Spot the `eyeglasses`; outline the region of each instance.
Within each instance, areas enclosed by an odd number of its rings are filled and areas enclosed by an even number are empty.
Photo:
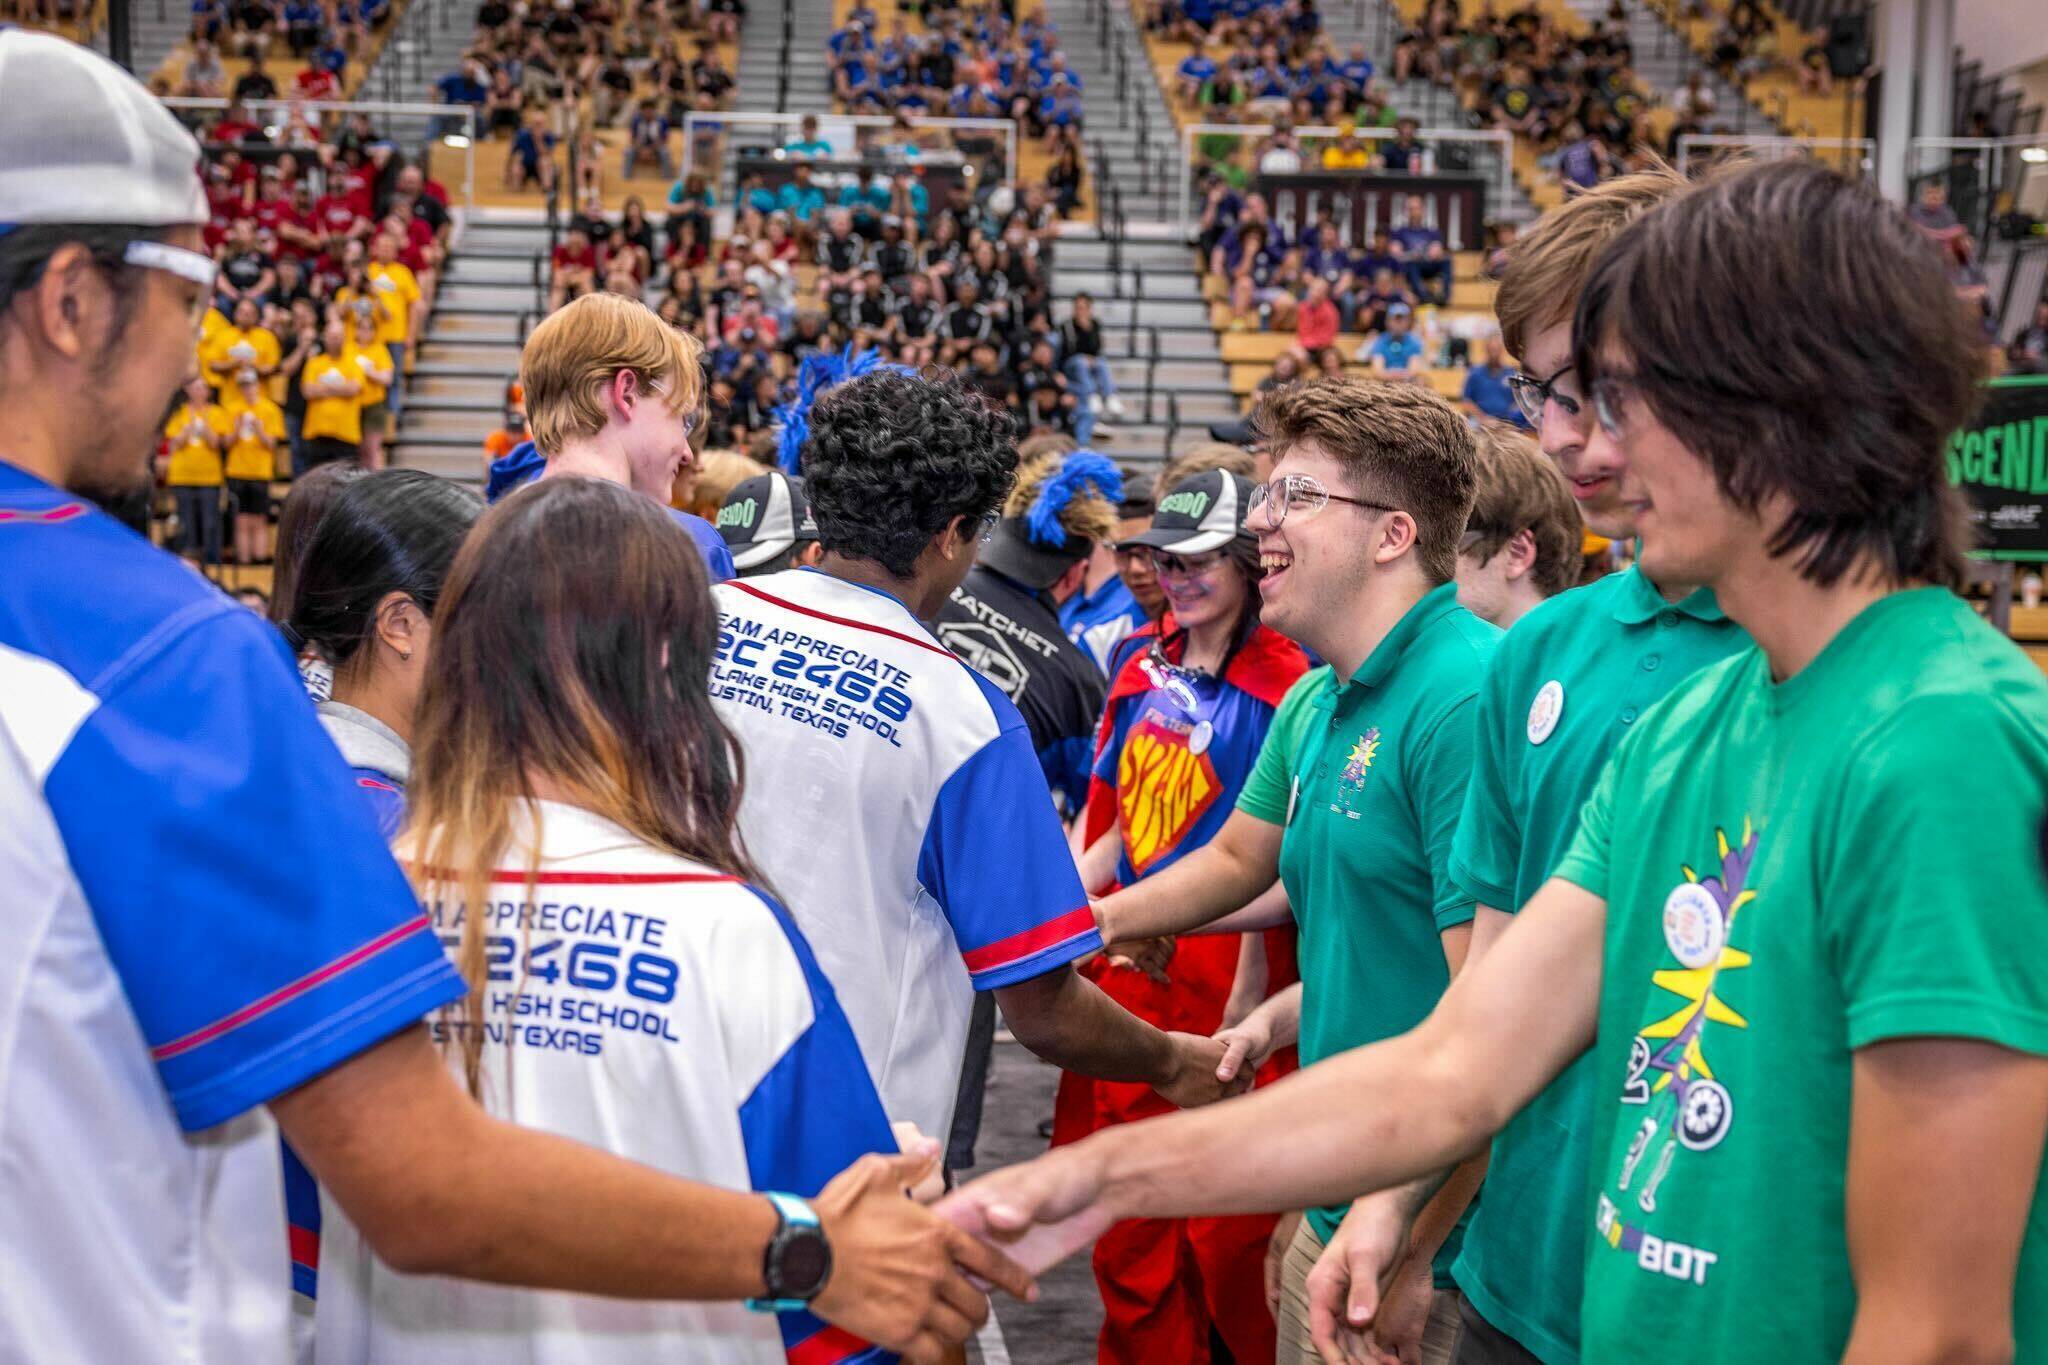
[[[1332,501],[1387,512],[1402,510],[1386,504],[1334,493],[1313,476],[1302,474],[1289,474],[1253,488],[1247,515],[1264,510],[1270,529],[1279,529],[1291,514],[1302,520],[1312,517]]]
[[[1591,398],[1596,421],[1603,433],[1611,439],[1620,439],[1622,432],[1622,414],[1625,409],[1640,398],[1640,388],[1634,376],[1625,374],[1609,374],[1596,379],[1591,387]]]
[[[1000,519],[1000,512],[992,512],[979,518],[975,538],[980,545],[987,545],[992,540],[995,529]]]
[[[1187,579],[1203,577],[1225,562],[1226,556],[1219,552],[1190,556],[1183,556],[1154,549],[1149,553],[1155,573],[1161,579]]]
[[[1577,418],[1581,412],[1581,401],[1577,396],[1560,391],[1559,381],[1575,369],[1575,363],[1568,362],[1547,379],[1539,379],[1527,374],[1517,374],[1509,377],[1507,383],[1520,411],[1532,425],[1540,425],[1546,404],[1552,400],[1570,417]]]

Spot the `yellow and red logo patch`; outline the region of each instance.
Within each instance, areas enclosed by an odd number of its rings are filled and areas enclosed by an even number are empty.
[[[1189,750],[1187,733],[1174,731],[1148,717],[1129,733],[1120,757],[1117,782],[1121,821],[1126,851],[1134,870],[1142,876],[1164,856],[1171,853],[1220,796],[1223,786],[1207,753],[1196,755]]]

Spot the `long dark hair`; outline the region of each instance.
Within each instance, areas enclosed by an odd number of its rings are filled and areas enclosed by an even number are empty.
[[[286,635],[301,648],[309,645],[338,670],[349,665],[374,634],[378,604],[394,591],[408,597],[431,619],[458,547],[485,507],[482,498],[466,487],[415,469],[393,469],[366,474],[341,487],[319,520],[297,568],[286,624]]]
[[[743,783],[739,747],[711,706],[708,684],[719,624],[696,548],[658,504],[601,480],[539,480],[491,508],[457,557],[448,580],[418,712],[403,850],[424,899],[452,899],[469,908],[456,960],[471,986],[464,1037],[465,1070],[473,1094],[479,1092],[485,965],[482,907],[524,812],[535,830],[530,877],[539,859],[537,778],[565,800],[620,825],[646,843],[756,883],[764,881],[742,846],[735,822]]]
[[[295,599],[300,567],[324,513],[344,486],[367,473],[353,462],[339,461],[320,465],[298,477],[279,509],[270,614],[274,623],[287,628]],[[295,638],[292,642],[295,650],[303,649],[303,642]]]

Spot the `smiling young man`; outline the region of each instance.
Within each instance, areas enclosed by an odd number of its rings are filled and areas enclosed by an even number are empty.
[[[1481,955],[1556,869],[1577,829],[1579,814],[1610,754],[1646,710],[1694,672],[1749,645],[1748,635],[1721,612],[1713,593],[1669,572],[1654,578],[1639,564],[1532,609],[1500,644],[1480,696],[1472,777],[1452,854],[1451,876],[1477,903],[1473,953]],[[1587,1219],[1585,1175],[1595,1119],[1591,1054],[1561,1075],[1499,1135],[1491,1150],[1486,1186],[1454,1270],[1463,1298],[1462,1365],[1575,1362]],[[1674,173],[1654,171],[1611,180],[1547,215],[1508,255],[1496,301],[1506,340],[1526,365],[1511,383],[1542,448],[1563,476],[1587,526],[1601,536],[1623,541],[1639,534],[1635,509],[1622,493],[1623,457],[1615,443],[1593,439],[1592,412],[1572,356],[1572,311],[1599,255],[1632,221],[1692,187]],[[1360,1331],[1372,1313],[1380,1267],[1405,1243],[1416,1199],[1423,1187],[1362,1199],[1319,1265],[1311,1295],[1321,1335]]]
[[[1278,994],[1221,1037],[1235,1045],[1234,1075],[1297,1039],[1303,1065],[1406,1031],[1428,1014],[1463,959],[1473,907],[1447,876],[1451,842],[1470,764],[1476,691],[1498,632],[1458,604],[1453,569],[1475,490],[1475,456],[1470,432],[1454,408],[1423,388],[1351,379],[1318,379],[1277,391],[1262,402],[1256,421],[1275,456],[1273,481],[1260,487],[1246,526],[1259,537],[1263,622],[1331,663],[1303,677],[1282,703],[1236,809],[1213,840],[1163,871],[1096,903],[1105,940],[1137,940],[1197,929],[1267,927],[1233,915],[1281,880],[1299,930],[1300,986]],[[1291,1227],[1279,1285],[1279,1361],[1315,1361],[1306,1315],[1305,1277],[1343,1215],[1342,1200],[1328,1200]],[[1451,1299],[1433,1304],[1432,1284],[1445,1285],[1469,1183],[1444,1191],[1408,1297],[1438,1324],[1430,1342],[1446,1349],[1457,1322]]]
[[[1672,1343],[1689,1360],[2030,1361],[2048,1354],[2048,1203],[2040,1184],[2048,1119],[2048,960],[2037,943],[2048,909],[2042,838],[2048,806],[2048,680],[1944,586],[1960,580],[1966,522],[1943,465],[1946,442],[1974,405],[1980,350],[1940,267],[1899,210],[1813,162],[1790,161],[1733,172],[1651,211],[1616,237],[1593,268],[1574,318],[1574,355],[1601,415],[1587,443],[1613,466],[1654,581],[1706,583],[1756,645],[1699,672],[1636,721],[1606,766],[1556,873],[1412,1034],[1341,1057],[1209,1114],[1174,1116],[1099,1136],[973,1186],[948,1211],[966,1224],[1013,1232],[1048,1224],[1015,1247],[1040,1264],[1117,1216],[1256,1210],[1394,1185],[1448,1165],[1498,1130],[1595,1041],[1591,1211],[1579,1347],[1587,1360],[1648,1358]]]
[[[520,380],[531,438],[493,464],[487,493],[495,501],[532,477],[591,476],[629,487],[667,506],[677,472],[694,459],[689,437],[703,404],[701,349],[695,339],[665,324],[641,302],[607,292],[583,297],[555,311],[535,329],[522,351]],[[691,513],[671,507],[670,516],[693,538],[714,583],[734,576],[733,555],[715,526]]]

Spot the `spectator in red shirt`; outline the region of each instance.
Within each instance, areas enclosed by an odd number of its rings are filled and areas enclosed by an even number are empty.
[[[292,205],[285,191],[282,177],[276,165],[268,165],[260,171],[256,196],[250,210],[259,227],[275,232],[292,214]]]
[[[305,261],[318,254],[322,245],[322,235],[315,216],[315,207],[309,186],[301,182],[294,186],[275,227],[282,253]]]
[[[294,89],[299,98],[311,100],[326,100],[338,98],[340,91],[339,81],[334,72],[319,65],[309,64],[300,70],[294,81]]]
[[[323,241],[327,252],[338,257],[349,240],[367,237],[371,228],[366,215],[358,213],[350,198],[340,191],[341,187],[330,181],[329,192],[318,199],[313,206],[313,227]]]
[[[1302,361],[1313,361],[1320,352],[1334,345],[1339,331],[1340,321],[1339,310],[1330,295],[1329,281],[1319,275],[1309,276],[1306,294],[1296,312],[1296,354]]]
[[[552,252],[552,276],[549,298],[550,311],[560,308],[568,300],[596,290],[601,270],[601,254],[581,228],[571,226],[562,243]]]
[[[212,143],[233,145],[249,140],[263,140],[263,128],[252,120],[239,102],[231,102],[227,110],[208,132],[207,140]]]

